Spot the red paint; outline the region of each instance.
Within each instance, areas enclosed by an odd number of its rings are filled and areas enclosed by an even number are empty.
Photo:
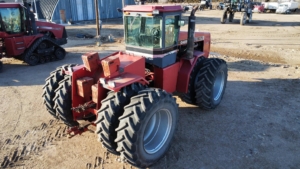
[[[155,82],[154,80],[155,86],[156,88],[160,88],[165,90],[170,93],[175,92],[177,87],[177,79],[180,66],[180,62],[176,62],[176,63],[163,69],[159,68],[160,67],[155,67],[154,70]]]
[[[87,53],[83,55],[82,56],[83,63],[86,69],[91,72],[96,71],[98,69],[99,65],[98,63],[99,57],[98,53],[94,52],[89,52],[91,53]]]
[[[183,11],[182,7],[178,5],[143,5],[139,6],[135,5],[128,5],[130,6],[126,6],[123,10],[125,12],[151,12],[151,14],[154,10],[158,10],[160,12],[174,12]]]
[[[210,49],[211,37],[210,33],[206,32],[195,32],[195,42],[204,41],[203,46],[204,44],[203,48],[204,56],[207,57],[209,56]],[[179,45],[185,45],[187,44],[188,32],[186,31],[180,31],[179,35]],[[203,40],[197,40],[198,37],[202,37],[205,39]],[[180,42],[184,42],[182,41],[186,41],[186,43],[182,44],[180,44]]]
[[[6,51],[6,53],[5,57],[9,57],[18,56],[24,53],[26,49],[30,47],[36,40],[45,35],[43,33],[50,32],[54,35],[55,39],[59,39],[63,38],[63,34],[65,30],[64,26],[52,23],[39,21],[36,21],[37,30],[38,34],[34,35],[29,35],[24,32],[13,34],[9,34],[5,32],[0,32],[0,38],[2,38],[4,42],[5,46],[1,46],[1,47],[5,47]],[[0,8],[18,8],[23,11],[23,6],[22,6],[18,3],[0,3]],[[22,21],[25,23],[31,24],[24,20]]]
[[[46,22],[40,21],[36,21],[37,28],[38,32],[42,33],[45,32],[49,31],[53,33],[54,36],[58,39],[62,38],[63,36],[63,31],[65,28],[64,26],[57,24]]]
[[[204,53],[200,51],[194,51],[194,59],[190,60],[181,59],[180,62],[182,62],[182,65],[180,69],[178,74],[177,87],[177,91],[179,92],[186,93],[188,90],[188,86],[189,82],[190,74],[192,70],[195,65],[196,62],[199,57],[204,57]]]
[[[116,54],[115,56],[111,56],[106,58],[101,61],[102,67],[104,71],[104,76],[107,77],[111,77],[115,75],[118,75],[119,74],[120,66],[120,60],[118,56]]]

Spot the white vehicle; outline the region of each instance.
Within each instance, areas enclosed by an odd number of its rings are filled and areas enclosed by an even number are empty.
[[[276,9],[276,13],[284,13],[288,14],[286,13],[296,12],[298,8],[299,3],[297,2],[291,1],[293,2],[286,2],[280,3],[280,4],[277,10]]]
[[[275,12],[279,6],[279,3],[277,2],[262,2],[263,6],[264,4],[264,9],[265,11],[269,10]]]
[[[289,9],[287,4],[280,4],[276,11],[276,13],[283,14],[287,14],[291,13],[290,9]]]

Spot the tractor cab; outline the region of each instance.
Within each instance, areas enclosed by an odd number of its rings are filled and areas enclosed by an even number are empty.
[[[137,6],[127,6],[123,9],[124,15],[124,26],[125,34],[126,52],[143,55],[148,62],[152,63],[160,67],[165,67],[175,62],[176,54],[175,48],[177,47],[178,43],[180,26],[184,25],[182,20],[181,22],[181,15],[183,11],[182,7],[180,6],[142,5],[137,10]],[[159,58],[155,57],[159,55]]]

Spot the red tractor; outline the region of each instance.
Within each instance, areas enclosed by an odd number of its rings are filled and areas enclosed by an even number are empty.
[[[176,91],[182,93],[181,98],[188,103],[196,105],[204,109],[215,109],[220,103],[226,87],[227,79],[227,65],[225,61],[217,58],[208,58],[210,49],[210,33],[202,32],[195,32],[195,12],[198,7],[193,9],[189,18],[188,31],[180,31],[180,27],[184,25],[181,15],[184,11],[181,6],[143,5],[126,6],[123,10],[126,50],[117,52],[105,57],[99,57],[98,53],[87,53],[82,55],[83,65],[72,64],[62,66],[52,72],[46,80],[44,87],[43,99],[49,113],[71,127],[70,131],[79,132],[79,129],[84,129],[83,124],[92,124],[96,126],[96,133],[101,143],[109,152],[120,155],[129,163],[137,167],[147,167],[153,164],[165,154],[169,147],[174,134],[178,118],[178,106],[172,93]]]
[[[32,66],[43,63],[51,61],[64,59],[66,53],[64,49],[59,45],[67,44],[67,34],[64,26],[46,22],[39,21],[35,21],[34,14],[30,11],[30,7],[28,2],[24,1],[24,5],[19,3],[0,3],[0,59],[3,57],[13,57],[22,60],[28,64]],[[0,72],[3,66],[2,62],[0,60]]]

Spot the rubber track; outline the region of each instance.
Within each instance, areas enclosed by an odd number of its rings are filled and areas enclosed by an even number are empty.
[[[52,39],[47,36],[44,36],[40,38],[33,43],[33,45],[32,45],[27,49],[23,55],[23,59],[27,64],[26,59],[27,60],[26,58],[30,57],[31,54],[35,52],[34,51],[38,48],[39,44],[43,41],[48,41],[52,43],[53,46],[54,44],[55,48],[60,48],[65,52],[66,52],[65,49],[60,46]],[[30,64],[28,62],[29,66]],[[31,66],[35,66],[33,65],[31,65]],[[39,64],[38,62],[37,64]]]
[[[195,64],[194,67],[191,72],[188,85],[188,89],[187,93],[185,93],[181,95],[180,94],[180,98],[185,102],[191,104],[196,105],[196,99],[195,97],[196,95],[194,86],[196,77],[199,70],[200,70],[201,64],[201,62],[206,58],[200,57]]]
[[[129,105],[125,106],[124,110],[124,114],[119,118],[120,122],[119,127],[116,129],[117,133],[117,137],[115,141],[118,146],[117,151],[120,152],[121,156],[127,160],[131,165],[143,168],[153,165],[154,161],[149,161],[140,158],[136,150],[137,144],[137,138],[140,136],[136,134],[140,129],[145,117],[146,113],[151,109],[153,105],[157,104],[161,104],[167,102],[171,102],[174,106],[179,107],[176,103],[176,99],[170,94],[161,89],[147,89],[142,91],[136,96],[132,97]]]
[[[118,118],[123,114],[125,105],[129,104],[131,97],[135,95],[141,90],[145,88],[140,83],[136,83],[121,89],[119,92],[110,91],[107,96],[104,100],[101,101],[102,105],[98,112],[97,121],[96,119],[95,124],[97,124],[96,132],[98,136],[98,139],[107,150],[114,154],[120,154],[116,151],[117,145],[118,144],[113,141],[116,139],[116,134],[115,129],[119,126],[119,122]]]
[[[45,79],[45,84],[43,87],[43,93],[42,95],[44,102],[43,102],[46,107],[47,111],[54,117],[58,119],[59,117],[56,113],[55,109],[52,107],[54,107],[54,103],[53,99],[55,96],[55,91],[59,85],[59,82],[64,79],[64,75],[62,71],[60,70],[65,69],[66,69],[69,67],[73,67],[77,65],[78,64],[67,64],[57,68],[53,71],[51,72],[49,77]]]
[[[204,61],[199,73],[198,76],[196,84],[196,99],[197,105],[201,108],[209,110],[210,109],[215,108],[212,102],[213,98],[212,97],[212,91],[214,83],[215,76],[217,71],[221,64],[226,64],[226,62],[224,60],[216,58],[211,58]],[[227,71],[226,73],[226,78],[227,76]],[[225,85],[223,90],[225,90]]]
[[[56,111],[57,115],[58,115],[60,120],[61,120],[67,125],[71,127],[76,126],[78,126],[78,122],[73,120],[73,114],[71,110],[72,101],[71,98],[71,82],[72,84],[71,78],[73,77],[66,75],[65,75],[63,80],[59,82],[59,86],[58,87],[55,91],[56,94],[53,100],[54,102],[54,108]]]

